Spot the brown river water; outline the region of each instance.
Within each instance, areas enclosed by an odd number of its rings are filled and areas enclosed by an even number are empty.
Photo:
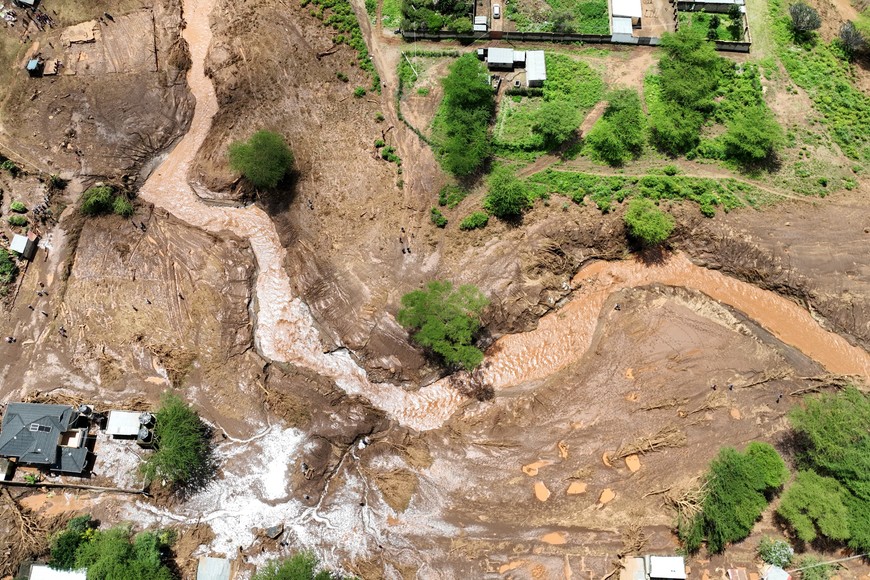
[[[271,219],[257,206],[235,208],[204,204],[188,183],[189,168],[211,126],[217,105],[213,84],[204,74],[204,61],[212,36],[208,20],[216,0],[184,0],[185,27],[183,34],[191,50],[192,64],[187,79],[197,103],[189,131],[151,174],[139,193],[142,199],[163,208],[188,223],[211,232],[230,231],[250,242],[258,264],[256,346],[266,358],[300,365],[331,378],[348,393],[362,395],[405,426],[420,430],[436,429],[445,423],[466,400],[444,379],[416,392],[408,392],[396,385],[370,382],[364,371],[345,350],[324,354],[319,335],[307,305],[293,293],[288,275],[283,266],[285,253]],[[693,265],[679,253],[662,266],[645,266],[633,261],[594,263],[582,269],[573,280],[578,289],[567,306],[542,318],[536,331],[503,337],[494,346],[484,375],[496,389],[542,378],[580,359],[589,347],[605,301],[613,291],[656,283],[696,289],[741,311],[782,340],[816,360],[831,372],[870,377],[870,355],[833,333],[827,332],[802,308],[781,296]]]

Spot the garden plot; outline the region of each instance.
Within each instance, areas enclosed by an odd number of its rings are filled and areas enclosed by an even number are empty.
[[[506,4],[506,17],[517,30],[525,32],[558,32],[605,35],[610,34],[608,0],[509,0]]]
[[[687,12],[683,11],[678,13],[679,26],[697,29],[709,39],[727,41],[744,41],[744,27],[742,15],[738,13],[736,18],[728,14],[712,14],[705,12]]]

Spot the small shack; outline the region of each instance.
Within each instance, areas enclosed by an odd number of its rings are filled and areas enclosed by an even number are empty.
[[[29,580],[87,580],[86,569],[76,570],[57,570],[43,564],[31,564],[29,574],[23,577]]]
[[[763,580],[791,580],[790,574],[782,568],[777,566],[772,565],[768,565],[762,572],[763,576],[762,575]]]
[[[486,32],[488,29],[488,20],[487,16],[475,16],[473,23],[473,32]]]
[[[230,569],[230,561],[224,558],[200,557],[198,564],[197,571],[196,580],[230,580],[231,576]]]
[[[32,232],[26,236],[18,234],[14,235],[9,247],[13,251],[17,253],[27,260],[33,260],[37,249],[38,237]]]
[[[42,76],[43,68],[43,61],[38,58],[34,58],[27,61],[26,69],[30,77],[38,77]]]
[[[525,51],[526,82],[528,87],[541,87],[547,78],[546,71],[546,64],[544,51]]]
[[[612,15],[613,19],[620,18],[630,18],[633,28],[642,28],[642,14],[641,0],[612,0]]]
[[[492,70],[512,70],[514,66],[514,50],[510,48],[492,48],[492,47],[487,50],[487,60],[488,68]]]
[[[649,580],[686,580],[687,577],[684,558],[677,556],[646,556],[647,567],[646,567]]]
[[[113,438],[135,438],[138,434],[142,425],[140,421],[141,412],[113,410],[109,411],[106,429],[106,433]]]

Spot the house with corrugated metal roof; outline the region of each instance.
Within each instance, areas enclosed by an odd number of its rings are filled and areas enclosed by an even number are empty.
[[[19,464],[36,466],[59,472],[77,474],[84,472],[87,464],[89,449],[85,446],[89,423],[89,419],[71,406],[27,403],[9,403],[6,408],[0,428],[0,457],[13,459]]]

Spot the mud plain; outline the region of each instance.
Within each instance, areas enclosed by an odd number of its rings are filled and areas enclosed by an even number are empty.
[[[215,427],[222,474],[208,490],[184,502],[157,494],[157,501],[108,494],[11,490],[20,504],[46,518],[85,509],[104,521],[178,527],[177,565],[190,574],[199,554],[227,555],[243,577],[268,558],[313,548],[325,562],[365,578],[603,578],[626,546],[644,535],[646,552],[674,552],[673,515],[655,492],[687,486],[724,444],[740,446],[756,438],[781,444],[786,412],[813,378],[836,372],[867,381],[870,332],[870,203],[866,178],[859,176],[858,189],[811,201],[787,200],[762,211],[748,209],[704,220],[694,207],[674,207],[680,230],[663,266],[643,266],[627,251],[620,216],[537,205],[519,229],[497,224],[475,234],[432,228],[427,212],[444,180],[430,150],[397,121],[393,97],[399,43],[361,18],[373,58],[384,79],[383,93],[352,99],[353,86],[366,82],[347,46],[334,50],[331,33],[294,2],[238,3],[203,0],[146,7],[160,25],[152,38],[157,67],[136,52],[107,59],[97,74],[60,75],[34,86],[18,65],[34,45],[21,43],[9,68],[0,123],[1,151],[31,172],[14,180],[2,173],[3,215],[14,198],[37,204],[47,190],[45,172],[71,178],[66,191],[50,193],[56,217],[41,226],[45,245],[5,302],[1,332],[19,339],[0,348],[3,402],[27,398],[137,407],[153,405],[165,388],[178,388]],[[492,340],[482,372],[496,394],[491,401],[477,402],[425,360],[393,318],[400,296],[432,277],[477,284],[494,300],[486,321]],[[286,134],[298,161],[292,185],[280,196],[248,206],[223,157],[227,143],[261,125]],[[82,220],[74,210],[78,194],[93,181],[126,176],[140,191],[133,218]],[[754,567],[752,537],[717,559],[691,561],[692,577],[717,576],[725,564]],[[130,453],[106,451],[93,483],[137,484]],[[113,28],[96,13],[70,16],[58,5],[58,28],[33,34],[41,45],[61,45],[61,26],[94,19],[99,30]],[[647,53],[613,52],[611,70],[628,85],[642,82],[633,60],[652,65]],[[401,187],[395,167],[377,158],[370,143],[387,133],[405,161]],[[10,573],[23,546],[11,527],[0,541],[0,573]],[[621,449],[663,431],[673,446],[619,458]],[[706,268],[720,271],[727,283],[697,288]],[[280,523],[285,535],[271,541],[260,530]],[[868,569],[854,565],[842,577],[862,577]],[[403,227],[414,253],[400,253]],[[129,6],[130,20],[141,19],[140,6]],[[776,534],[767,514],[759,529]],[[338,81],[335,70],[346,71],[352,82]]]

